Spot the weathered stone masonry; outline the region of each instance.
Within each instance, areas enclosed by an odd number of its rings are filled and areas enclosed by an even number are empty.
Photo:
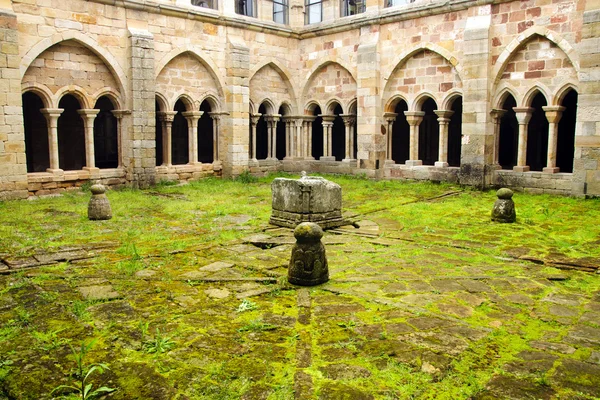
[[[145,186],[164,179],[184,181],[210,175],[234,176],[246,170],[259,174],[277,170],[367,174],[378,178],[452,181],[479,187],[505,185],[518,190],[600,197],[600,0],[476,1],[424,1],[390,7],[382,0],[368,0],[363,13],[342,17],[341,1],[323,1],[322,20],[306,25],[304,1],[290,0],[285,24],[273,22],[272,3],[259,0],[253,17],[237,14],[234,0],[223,0],[213,9],[193,6],[189,0],[117,1],[0,0],[0,199],[24,198],[71,190],[90,180],[112,186]]]

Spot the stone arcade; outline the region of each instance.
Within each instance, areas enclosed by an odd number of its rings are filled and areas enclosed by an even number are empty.
[[[210,175],[235,176],[246,170],[260,175],[275,170],[363,174],[377,178],[449,181],[482,187],[497,185],[527,191],[589,196],[600,196],[600,4],[598,0],[512,1],[486,0],[363,0],[202,1],[194,0],[0,0],[0,199],[25,198],[70,190],[90,180],[110,186],[145,186],[161,180],[184,181]]]

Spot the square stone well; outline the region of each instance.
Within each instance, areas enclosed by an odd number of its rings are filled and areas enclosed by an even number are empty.
[[[272,182],[272,213],[269,223],[279,226],[293,228],[302,222],[313,222],[319,224],[323,230],[338,227],[344,224],[341,211],[342,203],[342,194],[341,187],[337,184],[320,177],[303,176],[299,179],[277,178]]]

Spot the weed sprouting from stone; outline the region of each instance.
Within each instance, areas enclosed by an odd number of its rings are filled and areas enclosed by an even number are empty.
[[[275,330],[277,329],[277,326],[272,324],[266,323],[260,320],[253,320],[249,322],[249,323],[238,329],[238,332],[259,332]]]
[[[169,337],[164,335],[159,328],[156,328],[156,332],[153,338],[149,339],[144,342],[142,347],[145,352],[151,354],[160,354],[165,353],[171,350],[175,346],[175,342]]]
[[[58,348],[65,344],[69,343],[71,341],[66,338],[61,338],[57,335],[63,330],[61,329],[57,330],[44,332],[35,331],[31,332],[32,337],[38,342],[39,347],[46,351],[50,351]]]
[[[237,313],[241,313],[243,312],[250,311],[258,309],[258,305],[250,300],[246,299],[243,299],[241,303],[239,305],[236,310]]]

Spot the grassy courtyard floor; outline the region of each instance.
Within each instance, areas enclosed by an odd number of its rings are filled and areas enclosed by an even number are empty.
[[[329,176],[342,186],[345,217],[359,222],[360,229],[349,226],[325,233],[331,281],[315,288],[289,286],[285,278],[293,240],[292,230],[268,226],[271,202],[270,177],[256,181],[208,179],[182,186],[161,185],[147,190],[108,191],[114,217],[108,221],[87,221],[88,192],[72,193],[56,198],[0,203],[0,399],[32,399],[71,398],[68,389],[53,390],[61,385],[82,386],[71,346],[87,370],[92,363],[104,363],[109,369],[93,370],[84,384],[115,389],[106,399],[454,399],[600,399],[600,274],[600,201],[515,193],[517,221],[514,225],[489,222],[496,192],[482,192],[444,184],[393,182]]]

